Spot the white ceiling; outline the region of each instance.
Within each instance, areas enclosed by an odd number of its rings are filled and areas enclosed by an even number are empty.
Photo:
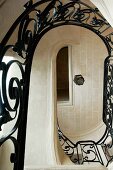
[[[0,43],[1,41],[9,29],[16,19],[24,10],[23,5],[24,7],[24,4],[29,0],[6,0],[6,1],[0,8]]]
[[[113,28],[113,0],[91,0],[92,3],[96,6],[97,6],[97,7],[100,11],[102,14],[110,24]]]

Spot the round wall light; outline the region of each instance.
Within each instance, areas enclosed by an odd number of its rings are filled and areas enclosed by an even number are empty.
[[[74,80],[73,80],[76,85],[83,85],[85,81],[85,80],[82,75],[75,75],[74,78]]]

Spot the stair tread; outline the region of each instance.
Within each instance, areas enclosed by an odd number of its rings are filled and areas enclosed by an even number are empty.
[[[99,165],[95,164],[97,165],[63,165],[51,166],[47,166],[43,167],[45,166],[41,167],[33,167],[29,168],[31,167],[27,168],[26,166],[25,170],[108,170],[105,166]]]

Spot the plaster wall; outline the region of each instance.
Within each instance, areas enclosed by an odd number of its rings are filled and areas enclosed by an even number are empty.
[[[73,76],[75,73],[76,64],[80,63],[82,73],[86,74],[86,69],[91,77],[89,84],[92,83],[91,87],[93,86],[94,91],[89,92],[86,85],[82,91],[82,87],[76,87],[81,88],[80,93],[86,92],[87,93],[86,97],[85,94],[80,98],[78,93],[79,89],[75,89],[73,86],[73,100],[75,100],[75,90],[78,97],[78,99],[76,98],[77,103],[79,101],[78,105],[82,104],[85,106],[85,110],[83,106],[82,112],[77,112],[76,110],[77,106],[58,106],[58,117],[61,128],[66,134],[72,134],[76,136],[76,133],[83,134],[88,131],[89,132],[95,128],[102,123],[102,95],[103,73],[103,65],[104,59],[107,55],[106,49],[100,39],[91,32],[86,30],[79,27],[71,26],[63,26],[58,28],[57,28],[50,31],[42,38],[36,50],[33,61],[33,67],[31,77],[29,108],[28,126],[27,133],[26,158],[25,165],[30,166],[32,165],[37,166],[46,165],[55,163],[55,159],[53,158],[55,146],[53,146],[55,142],[55,135],[54,127],[56,115],[56,104],[54,101],[56,94],[56,70],[55,66],[56,56],[60,48],[66,45],[72,45],[73,47],[72,53],[73,53],[72,61]],[[94,109],[92,112],[91,107],[87,113],[87,110],[92,104],[90,102],[94,103]],[[93,68],[93,77],[91,71]],[[96,139],[96,135],[99,133],[96,133],[94,138]],[[99,94],[96,97],[95,93]],[[84,95],[86,100],[83,100]],[[82,58],[80,60],[80,53]],[[86,67],[86,61],[88,62]],[[104,131],[102,128],[102,134]],[[93,62],[94,64],[95,67],[93,67]],[[82,45],[81,42],[81,38],[82,40]],[[88,102],[90,103],[88,106]],[[95,112],[95,108],[97,109]],[[32,155],[31,157],[28,155]],[[82,35],[85,34],[85,36]],[[59,111],[62,110],[62,112]]]
[[[20,1],[14,0],[7,0],[2,6],[1,8],[0,6],[0,43],[1,41],[4,37],[7,32],[17,18],[24,10],[23,5],[24,7],[24,4],[29,0],[18,0]]]
[[[8,141],[4,143],[0,149],[1,153],[0,164],[0,169],[3,170],[12,170],[13,168],[13,164],[11,164],[10,159],[11,152],[12,153],[14,153],[14,147],[11,141],[8,140]]]
[[[72,75],[71,79],[69,83],[71,83],[72,99],[72,104],[67,104],[61,102],[61,103],[57,105],[57,111],[59,123],[60,127],[64,133],[65,134],[69,137],[76,137],[80,136],[85,135],[98,127],[98,128],[102,127],[102,115],[103,109],[102,111],[103,105],[103,87],[104,59],[108,56],[106,48],[100,38],[90,31],[86,29],[78,27],[75,27],[75,29],[69,37],[72,38],[72,42],[68,44],[72,46],[71,57],[71,64],[70,64]],[[75,75],[80,75],[80,74],[84,77],[85,81],[85,83],[81,86],[76,85],[73,81]],[[62,33],[62,37],[64,35],[68,36],[68,34]],[[71,35],[76,35],[74,36],[76,37],[72,36]],[[66,42],[66,40],[63,41]]]

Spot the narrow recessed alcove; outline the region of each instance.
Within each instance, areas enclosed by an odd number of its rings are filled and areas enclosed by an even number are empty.
[[[57,56],[56,64],[57,66],[57,101],[69,101],[69,66],[68,51],[68,46],[61,48],[58,53]]]

